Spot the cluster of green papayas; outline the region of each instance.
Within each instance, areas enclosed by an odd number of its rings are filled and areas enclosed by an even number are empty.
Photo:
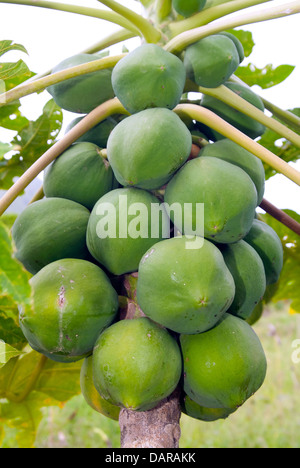
[[[251,325],[262,315],[262,300],[267,286],[278,281],[283,264],[282,244],[274,230],[256,218],[256,210],[264,197],[265,175],[262,163],[256,156],[209,128],[179,117],[173,110],[181,101],[188,78],[204,88],[224,84],[263,111],[261,99],[248,89],[227,81],[243,59],[243,48],[232,34],[224,32],[204,39],[188,47],[180,58],[153,44],[144,44],[128,54],[111,70],[103,70],[67,80],[48,89],[62,109],[83,114],[115,95],[130,115],[109,117],[83,136],[59,156],[44,173],[45,198],[30,205],[18,216],[13,229],[16,256],[32,275],[32,308],[20,311],[20,325],[31,347],[55,361],[68,362],[82,360],[81,387],[85,400],[95,410],[113,419],[118,419],[120,407],[144,412],[154,407],[178,387],[182,389],[181,410],[193,418],[210,421],[228,417],[261,387],[266,373],[266,359],[260,342]],[[265,130],[260,124],[215,99],[204,96],[201,103],[253,139]],[[137,273],[137,287],[129,299],[144,313],[132,320],[121,320],[119,301],[130,273]],[[173,0],[173,9],[184,17],[196,14],[206,5],[204,0]],[[53,71],[94,60],[98,57],[85,54],[68,59]],[[192,142],[196,134],[207,141],[196,157],[191,158]],[[80,115],[68,127],[67,132],[81,120]]]

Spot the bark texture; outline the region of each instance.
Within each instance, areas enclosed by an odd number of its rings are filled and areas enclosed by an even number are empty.
[[[180,425],[181,410],[180,409],[180,390],[176,389],[169,397],[164,400],[155,408],[151,410],[143,412],[136,412],[126,409],[122,409],[120,413],[119,421],[121,432],[121,448],[178,448],[181,434]]]

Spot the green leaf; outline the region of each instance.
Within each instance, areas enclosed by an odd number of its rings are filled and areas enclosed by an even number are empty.
[[[280,135],[270,129],[266,129],[265,133],[259,138],[258,143],[263,146],[286,162],[296,162],[300,157],[300,149],[289,141],[285,139]],[[277,174],[277,171],[266,164],[264,164],[265,170],[265,174],[266,180],[273,176]],[[300,108],[296,108],[289,111],[300,117]],[[285,124],[287,127],[289,125]]]
[[[20,351],[14,348],[6,343],[2,340],[0,340],[0,367],[1,367],[6,364],[9,360],[15,357],[20,355],[21,353]]]
[[[296,67],[289,65],[281,65],[275,68],[270,63],[261,69],[257,68],[254,64],[250,63],[246,66],[240,66],[237,70],[235,74],[243,81],[250,86],[259,85],[262,89],[266,89],[277,85],[285,80],[293,71]]]
[[[13,256],[13,246],[11,236],[9,229],[4,222],[0,221],[0,339],[13,346],[21,346],[26,341],[21,333],[18,322],[18,307],[27,308],[31,306],[31,288],[29,282],[31,276]]]
[[[14,44],[13,41],[9,40],[3,40],[1,41],[0,42],[0,56],[1,56],[10,51],[15,50],[21,51],[27,54],[27,52],[26,48],[22,45],[18,44]]]
[[[44,107],[42,115],[35,121],[27,121],[26,125],[22,127],[18,134],[14,138],[11,143],[11,148],[16,152],[7,160],[0,154],[0,189],[7,189],[11,187],[13,183],[13,179],[20,176],[43,154],[55,143],[62,126],[63,115],[60,107],[55,104],[54,100],[51,99]]]
[[[246,31],[241,29],[237,30],[238,29],[231,29],[226,32],[228,32],[232,34],[236,37],[238,38],[242,45],[244,50],[245,56],[246,57],[250,56],[252,52],[255,45],[255,42],[254,42],[252,33],[250,31]]]
[[[272,287],[269,293],[268,301],[276,302],[284,300],[290,301],[290,307],[293,312],[300,313],[300,236],[291,230],[268,214],[260,215],[263,220],[274,229],[280,238],[283,246],[284,254],[284,262],[282,271],[278,283]],[[292,210],[282,210],[298,222],[300,222],[300,215]]]

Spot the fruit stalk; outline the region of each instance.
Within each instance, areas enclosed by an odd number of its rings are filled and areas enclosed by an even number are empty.
[[[0,3],[15,4],[23,5],[28,6],[33,6],[50,9],[66,12],[73,13],[100,19],[114,23],[132,31],[137,32],[139,31],[132,23],[122,16],[117,13],[111,11],[96,9],[98,8],[91,8],[75,5],[68,5],[63,3],[47,1],[39,0],[1,0]]]
[[[286,226],[294,232],[299,235],[300,235],[300,224],[295,220],[288,215],[283,211],[279,209],[271,203],[265,199],[263,199],[262,204],[261,202],[260,207],[274,218]]]
[[[232,1],[223,3],[219,5],[215,5],[211,7],[205,9],[199,13],[189,18],[179,21],[170,23],[169,28],[173,38],[182,32],[202,26],[210,22],[227,15],[252,6],[260,4],[265,3],[272,0],[232,0]]]
[[[210,35],[221,32],[225,30],[234,28],[246,25],[289,16],[300,12],[300,6],[299,1],[292,1],[283,6],[283,5],[270,7],[260,11],[243,13],[240,15],[233,18],[224,18],[214,21],[207,25],[203,26],[181,33],[170,41],[164,48],[166,50],[175,54],[179,54],[183,50],[189,45],[200,40],[201,39]]]
[[[45,77],[17,87],[7,92],[0,95],[0,108],[3,107],[9,103],[34,93],[41,91],[50,86],[71,78],[83,75],[104,69],[111,68],[121,59],[127,54],[121,54],[116,56],[107,57],[63,70]]]
[[[281,123],[271,117],[269,117],[250,103],[245,100],[229,89],[226,86],[222,85],[217,88],[209,88],[211,89],[200,87],[199,90],[200,92],[216,98],[236,109],[241,112],[251,117],[288,140],[300,148],[300,136],[291,130]]]
[[[266,163],[298,185],[300,185],[300,173],[295,169],[268,150],[229,124],[212,112],[200,106],[189,104],[180,104],[175,108],[175,112],[180,115],[186,115],[191,118],[199,121],[212,128],[249,151]]]
[[[4,195],[0,201],[0,216],[4,213],[9,206],[28,185],[55,159],[81,136],[85,134],[88,130],[96,125],[106,118],[116,113],[127,113],[117,98],[115,98],[99,106],[84,118],[74,127],[59,141],[54,145],[28,169]]]

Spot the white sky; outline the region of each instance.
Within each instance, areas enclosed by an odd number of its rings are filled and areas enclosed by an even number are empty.
[[[28,49],[29,58],[13,51],[5,56],[5,60],[17,60],[22,56],[30,68],[37,73],[42,73],[66,58],[79,52],[97,42],[102,38],[119,29],[119,26],[97,19],[85,17],[73,14],[25,6],[0,4],[1,32],[0,40],[9,39],[22,44]],[[243,61],[244,66],[251,60],[258,68],[270,63],[276,66],[283,64],[295,65],[296,68],[290,77],[281,84],[268,90],[263,90],[254,86],[254,91],[280,107],[286,108],[300,107],[300,55],[299,51],[300,37],[300,14],[289,17],[246,26],[242,28],[253,32],[254,40],[256,44],[250,58]],[[283,176],[277,175],[267,182],[265,198],[280,208],[290,208],[300,213],[300,190],[298,186]],[[51,96],[46,92],[39,95],[26,97],[22,101],[24,114],[30,118],[36,118],[41,112],[43,105]],[[99,7],[105,9],[97,0],[64,0],[64,3],[82,5],[89,7]],[[125,5],[139,11],[140,6],[135,0],[118,0]],[[130,51],[139,44],[139,39],[131,39],[125,43]],[[77,115],[66,113],[64,127]],[[273,0],[272,4],[285,4],[289,2],[282,0]],[[121,46],[114,46],[112,50],[116,53],[121,52]],[[295,166],[300,171],[300,161]],[[263,5],[252,8],[259,10]],[[1,134],[0,139],[4,140]]]

